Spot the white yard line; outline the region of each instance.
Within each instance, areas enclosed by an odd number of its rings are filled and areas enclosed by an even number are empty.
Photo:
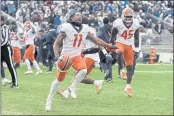
[[[173,73],[173,71],[136,71],[135,69],[135,72],[148,73]]]

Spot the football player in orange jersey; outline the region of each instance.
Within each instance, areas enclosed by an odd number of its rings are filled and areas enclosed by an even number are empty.
[[[64,79],[66,75],[67,71],[70,67],[71,66],[77,71],[76,75],[72,82],[73,84],[70,85],[70,89],[71,93],[75,93],[75,89],[77,84],[81,82],[86,75],[87,71],[87,68],[85,63],[81,56],[82,44],[83,42],[84,44],[85,39],[88,39],[95,43],[95,44],[113,49],[114,49],[118,48],[114,45],[108,44],[103,41],[99,39],[98,39],[92,35],[91,35],[90,31],[90,27],[87,25],[82,24],[82,20],[81,13],[77,12],[74,12],[70,14],[69,22],[67,23],[63,23],[61,26],[59,34],[54,44],[53,49],[54,47],[55,56],[59,57],[57,62],[57,66],[58,70],[56,75],[56,79],[52,82],[49,94],[46,101],[46,111],[50,111],[54,93],[59,89],[59,86],[60,84]],[[63,42],[62,50],[59,58],[60,44]]]
[[[36,67],[37,71],[36,75],[40,74],[41,72],[42,74],[42,71],[39,66],[34,57],[35,48],[34,44],[35,32],[34,28],[32,26],[30,21],[26,21],[24,25],[25,26],[24,37],[26,45],[26,48],[23,59],[24,59],[28,69],[28,71],[23,74],[31,74],[33,73],[31,69],[30,61],[33,62],[34,66]]]
[[[138,21],[139,20],[134,19],[134,11],[130,8],[126,8],[122,11],[122,15],[121,18],[117,19],[113,22],[113,28],[111,34],[111,44],[112,42],[114,46],[115,44],[119,49],[116,50],[117,54],[118,54],[122,55],[125,62],[126,67],[127,71],[127,82],[126,86],[124,90],[127,94],[127,95],[131,97],[132,95],[131,88],[131,84],[133,73],[133,63],[134,59],[133,48],[132,46],[138,47],[139,45],[139,29],[140,25]]]
[[[21,37],[17,36],[17,27],[16,22],[12,22],[11,31],[10,35],[12,50],[13,48],[13,53],[12,58],[14,62],[15,60],[15,66],[14,67],[15,69],[19,67],[20,67],[21,58],[20,45],[19,44],[20,38]]]

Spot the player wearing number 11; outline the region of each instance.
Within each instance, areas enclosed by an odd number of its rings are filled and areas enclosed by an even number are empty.
[[[112,43],[118,47],[119,49],[116,50],[117,54],[121,56],[122,55],[126,65],[127,71],[127,84],[124,90],[127,94],[128,96],[132,96],[131,92],[131,88],[130,86],[133,74],[133,61],[134,56],[132,47],[135,45],[135,47],[139,47],[139,28],[140,24],[139,24],[138,20],[134,19],[134,11],[130,8],[126,8],[124,9],[123,9],[121,18],[117,19],[113,22],[113,28],[111,34],[111,43]],[[116,36],[116,41],[115,39]]]
[[[71,93],[75,93],[76,84],[80,83],[86,75],[87,71],[87,69],[85,61],[81,58],[82,45],[85,41],[85,39],[89,39],[90,40],[96,44],[100,46],[103,46],[109,48],[115,49],[118,48],[114,45],[108,44],[103,41],[100,39],[98,39],[91,34],[90,31],[91,28],[87,25],[82,24],[82,18],[80,13],[78,12],[74,12],[70,14],[69,23],[64,23],[61,25],[59,34],[56,40],[55,41],[53,48],[55,53],[55,56],[59,57],[57,63],[58,70],[57,72],[56,79],[52,82],[50,91],[46,101],[46,110],[49,111],[51,110],[51,105],[54,93],[59,89],[59,86],[60,84],[64,79],[66,75],[67,71],[70,67],[71,66],[77,71],[76,75],[72,83],[74,83],[72,87],[71,85]],[[63,42],[62,50],[59,58],[60,44]]]

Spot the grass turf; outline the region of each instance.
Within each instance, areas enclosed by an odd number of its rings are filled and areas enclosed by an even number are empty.
[[[96,90],[95,85],[91,85],[79,84],[77,91],[77,99],[75,100],[70,97],[68,100],[64,100],[57,94],[55,94],[52,106],[51,112],[45,112],[45,103],[51,84],[55,77],[56,71],[55,67],[52,74],[45,74],[46,69],[42,68],[44,72],[40,75],[23,75],[26,70],[26,66],[22,65],[20,69],[17,69],[18,75],[19,85],[19,89],[10,89],[9,86],[2,86],[2,115],[173,115],[173,65],[137,65],[136,71],[132,83],[132,87],[133,97],[130,98],[126,96],[123,90],[125,86],[125,80],[117,78],[117,66],[113,66],[113,83],[109,83],[105,82],[103,88],[102,92],[100,94],[96,94]],[[71,81],[73,77],[73,70],[71,69],[68,73],[65,80],[61,84],[61,89],[66,89]],[[92,72],[89,76],[97,80],[102,80],[104,76],[97,67]],[[9,76],[9,73],[6,68],[6,75]],[[36,72],[35,68],[32,70]]]

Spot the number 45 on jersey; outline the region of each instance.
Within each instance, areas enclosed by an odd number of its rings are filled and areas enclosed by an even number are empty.
[[[122,37],[125,39],[130,39],[131,38],[133,34],[133,30],[126,30],[121,34],[121,38]]]

